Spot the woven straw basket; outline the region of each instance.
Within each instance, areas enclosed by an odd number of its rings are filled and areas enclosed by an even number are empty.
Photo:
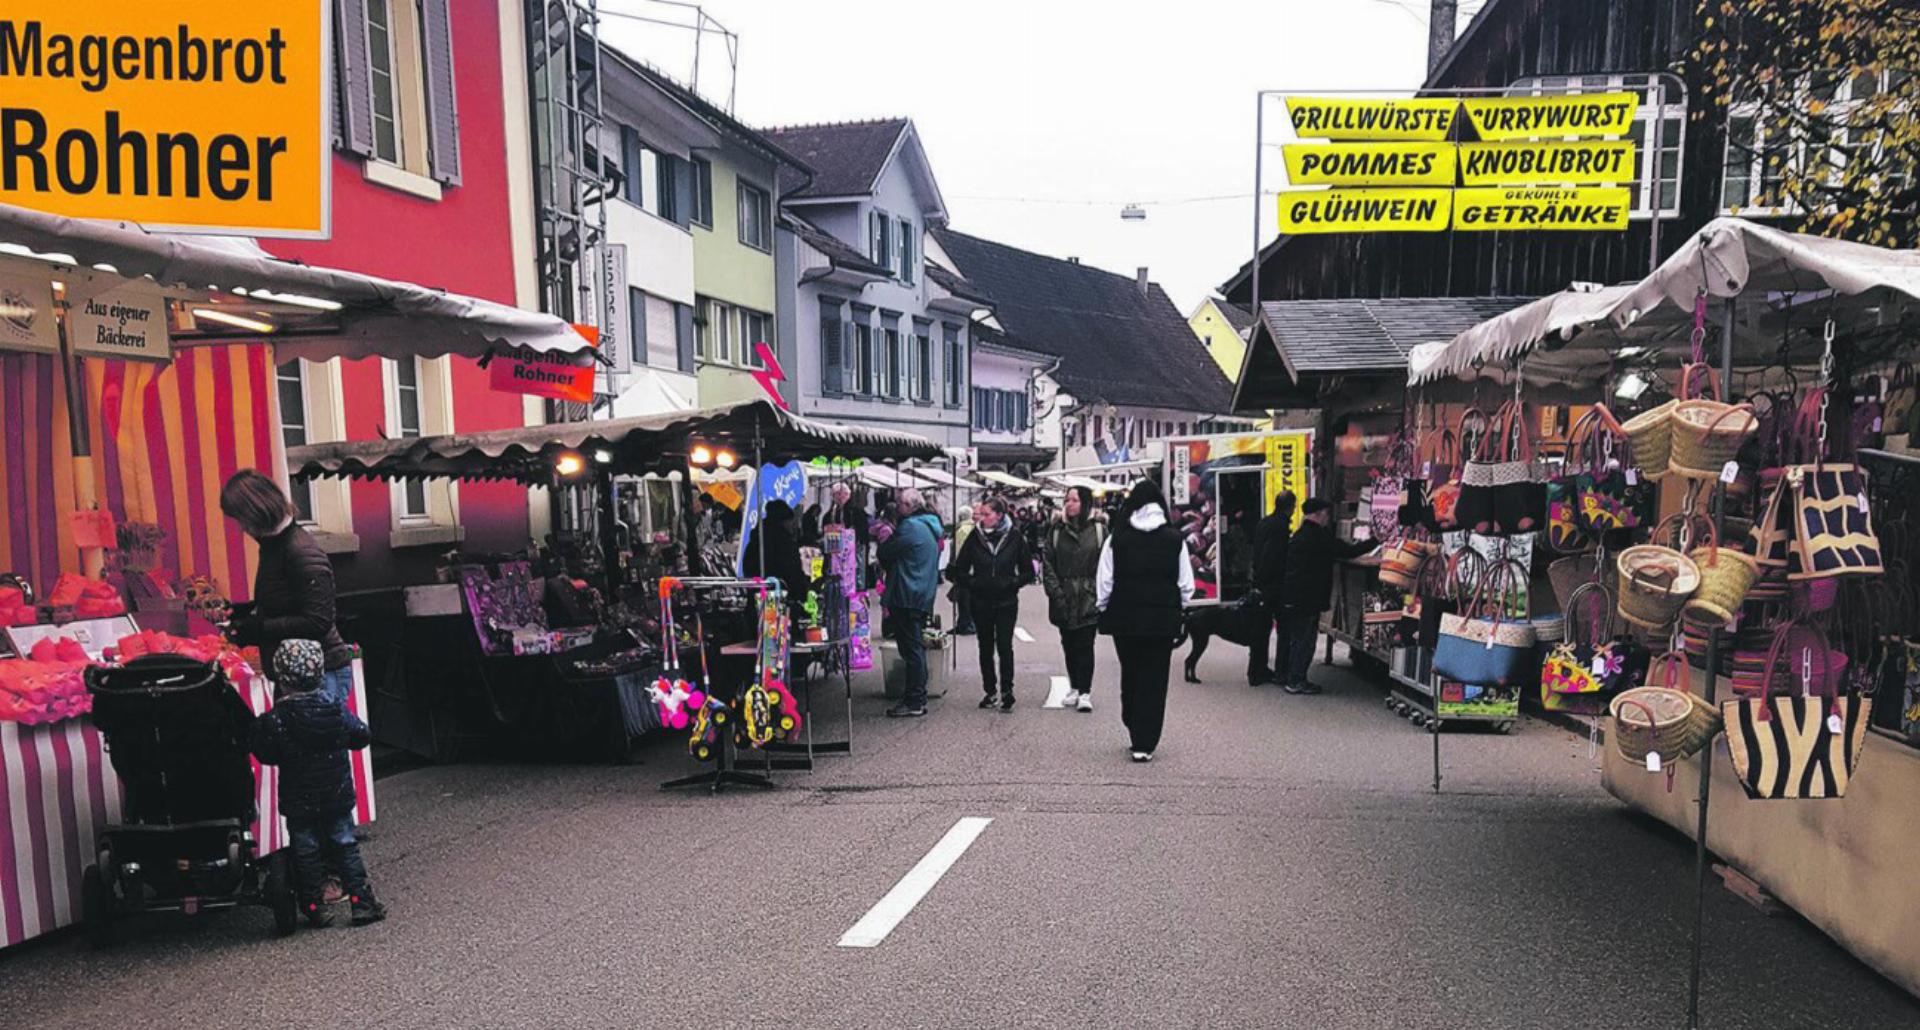
[[[1708,703],[1689,692],[1668,687],[1643,686],[1623,692],[1610,702],[1609,711],[1613,718],[1612,734],[1616,748],[1623,758],[1635,763],[1644,763],[1649,752],[1658,752],[1664,761],[1687,757],[1701,751],[1723,728],[1723,717]]]
[[[1736,458],[1741,448],[1758,429],[1759,421],[1748,405],[1730,405],[1711,399],[1695,399],[1678,402],[1671,415],[1671,447],[1669,463],[1671,471],[1683,477],[1695,479],[1713,479],[1719,477],[1724,466]]]
[[[1695,549],[1689,556],[1699,570],[1701,578],[1700,586],[1683,606],[1684,615],[1691,621],[1706,623],[1731,624],[1740,610],[1759,575],[1759,564],[1749,555],[1734,548],[1709,546]]]
[[[1672,623],[1684,604],[1700,586],[1702,574],[1693,560],[1672,548],[1656,545],[1639,545],[1622,551],[1616,561],[1617,578],[1616,591],[1620,613],[1630,622],[1642,628],[1667,626]]]
[[[1669,401],[1631,418],[1621,425],[1629,439],[1633,458],[1643,477],[1655,479],[1668,473],[1673,442],[1672,416],[1679,402]]]

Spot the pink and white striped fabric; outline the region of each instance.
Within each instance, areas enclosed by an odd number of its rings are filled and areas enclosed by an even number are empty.
[[[80,920],[80,884],[84,868],[96,860],[98,832],[121,817],[121,788],[90,718],[82,717],[51,725],[29,726],[0,721],[0,947],[10,946]],[[257,819],[253,827],[260,855],[286,847],[289,833],[277,807],[278,769],[255,763]],[[360,824],[371,824],[376,814],[371,755],[365,748],[349,754],[359,800],[354,818]],[[253,675],[237,686],[256,715],[272,705],[272,686],[264,676]],[[356,658],[349,708],[365,720],[367,711],[362,663]]]

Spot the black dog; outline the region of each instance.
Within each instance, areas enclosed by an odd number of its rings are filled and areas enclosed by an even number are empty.
[[[1261,638],[1262,622],[1270,622],[1270,616],[1259,598],[1249,597],[1227,603],[1190,608],[1183,615],[1183,638],[1190,637],[1194,645],[1184,662],[1184,678],[1187,683],[1202,683],[1196,672],[1197,663],[1205,653],[1213,637],[1217,636],[1242,647],[1250,647]]]

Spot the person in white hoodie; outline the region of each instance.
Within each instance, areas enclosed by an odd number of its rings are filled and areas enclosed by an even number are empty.
[[[1184,540],[1168,523],[1164,497],[1158,484],[1144,480],[1133,486],[1121,511],[1121,518],[1101,552],[1096,583],[1101,633],[1111,636],[1121,669],[1122,719],[1130,734],[1130,754],[1134,762],[1150,762],[1159,743],[1163,726],[1172,651],[1180,632],[1183,607],[1194,594],[1193,571]]]

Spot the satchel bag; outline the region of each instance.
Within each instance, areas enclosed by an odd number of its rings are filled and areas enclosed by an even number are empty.
[[[1522,682],[1534,672],[1535,638],[1532,625],[1511,616],[1517,594],[1512,584],[1516,567],[1512,562],[1493,565],[1482,578],[1474,599],[1459,613],[1442,616],[1433,667],[1440,676],[1463,684],[1482,686],[1505,686]]]

